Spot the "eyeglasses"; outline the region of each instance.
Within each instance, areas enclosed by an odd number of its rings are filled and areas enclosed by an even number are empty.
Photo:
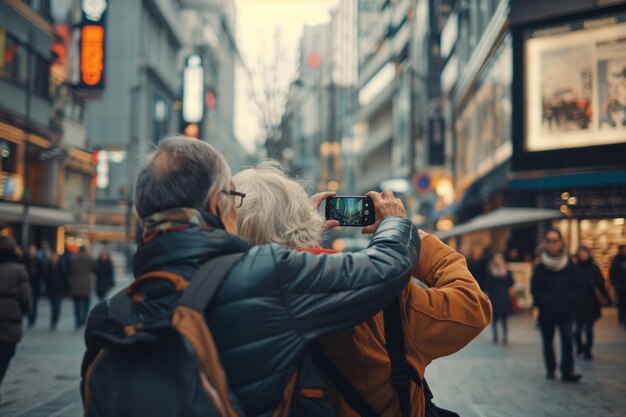
[[[246,194],[244,193],[233,190],[222,190],[222,193],[233,196],[235,200],[236,207],[239,208],[242,206],[244,198],[246,197]]]
[[[562,240],[556,239],[545,239],[546,243],[560,243],[561,241]]]

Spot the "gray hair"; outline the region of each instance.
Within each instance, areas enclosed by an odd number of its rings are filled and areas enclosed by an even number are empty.
[[[316,247],[320,245],[324,222],[323,218],[311,203],[303,186],[298,182],[287,177],[277,161],[267,161],[261,163],[254,168],[247,169],[236,174],[233,178],[236,188],[246,194],[242,207],[238,209],[237,218],[239,235],[245,240],[252,244],[277,243],[294,249]]]
[[[142,219],[155,213],[169,209],[181,207],[205,210],[210,196],[217,192],[226,207],[232,204],[232,199],[220,194],[221,190],[229,189],[231,171],[223,156],[212,146],[205,142],[180,135],[166,137],[161,140],[156,150],[151,154],[141,170],[135,186],[135,209],[138,217]]]

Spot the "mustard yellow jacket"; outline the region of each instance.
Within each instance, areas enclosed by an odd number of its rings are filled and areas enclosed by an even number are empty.
[[[407,359],[423,378],[426,366],[435,359],[457,352],[473,339],[490,323],[492,314],[490,302],[468,270],[465,258],[434,236],[430,235],[422,240],[420,257],[413,269],[413,276],[422,281],[431,288],[424,289],[414,284],[407,285],[400,295]],[[324,337],[321,341],[323,350],[381,417],[400,417],[399,401],[391,382],[391,370],[389,357],[384,346],[385,342],[383,313],[379,313],[372,318],[353,328]],[[359,417],[328,382],[329,395],[338,415],[344,417]],[[423,417],[425,413],[425,397],[421,388],[412,382],[411,393],[412,417]]]

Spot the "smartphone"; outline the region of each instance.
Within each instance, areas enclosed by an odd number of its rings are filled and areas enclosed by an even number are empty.
[[[341,226],[367,226],[375,223],[375,212],[373,202],[369,197],[338,196],[326,198],[325,216],[327,220],[338,220]]]

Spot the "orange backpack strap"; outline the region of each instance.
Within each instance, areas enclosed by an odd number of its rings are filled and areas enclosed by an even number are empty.
[[[139,291],[139,287],[149,280],[160,279],[169,281],[174,287],[177,292],[185,290],[189,286],[189,282],[179,275],[170,272],[162,271],[154,271],[142,275],[129,286],[127,290],[132,300],[133,304],[145,301],[144,296]]]
[[[271,417],[287,417],[289,414],[291,406],[291,403],[294,393],[298,375],[297,369],[292,375],[285,388],[283,398],[281,402]]]

